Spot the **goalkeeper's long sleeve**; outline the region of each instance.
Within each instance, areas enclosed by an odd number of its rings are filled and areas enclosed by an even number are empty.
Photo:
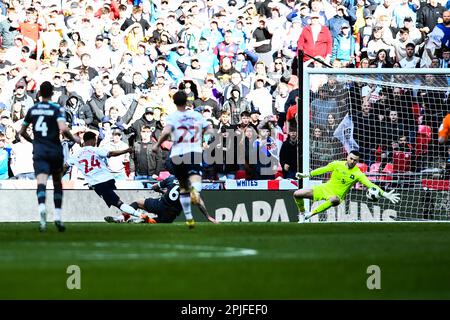
[[[361,172],[358,177],[358,181],[364,185],[368,188],[375,188],[379,190],[381,196],[383,196],[384,192],[381,188],[369,180],[367,176],[362,172]]]
[[[312,177],[324,174],[325,173],[330,172],[334,170],[335,166],[334,167],[335,162],[332,162],[327,165],[327,166],[315,169],[316,170],[311,171],[310,176]]]

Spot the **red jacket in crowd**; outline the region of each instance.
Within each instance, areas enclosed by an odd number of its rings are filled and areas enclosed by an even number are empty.
[[[315,57],[320,56],[324,58],[329,55],[331,56],[332,52],[332,36],[330,31],[326,26],[322,26],[317,39],[316,43],[314,43],[312,30],[310,26],[306,26],[303,30],[298,40],[297,46],[298,50],[304,49],[303,50],[306,55],[304,57],[304,61],[311,59],[307,55]]]

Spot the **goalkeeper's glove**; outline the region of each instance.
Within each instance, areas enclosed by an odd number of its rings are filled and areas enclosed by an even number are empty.
[[[383,197],[387,199],[393,203],[394,204],[398,203],[400,200],[400,194],[398,193],[394,193],[395,191],[394,189],[388,192],[384,192],[383,194]]]
[[[298,179],[309,178],[310,176],[310,174],[309,173],[305,173],[297,172],[295,176]]]

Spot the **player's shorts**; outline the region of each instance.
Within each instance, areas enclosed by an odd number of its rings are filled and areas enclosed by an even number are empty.
[[[190,176],[195,175],[202,175],[202,153],[197,153],[191,152],[180,156],[176,156],[171,159],[171,166],[174,174],[176,178],[180,181],[186,181]]]
[[[118,204],[120,200],[119,196],[113,191],[117,189],[115,183],[115,181],[116,180],[112,179],[105,182],[100,183],[93,186],[92,187],[97,194],[102,198],[107,205],[109,207],[114,206],[118,206]]]
[[[33,154],[33,164],[36,177],[39,174],[48,174],[58,173],[63,171],[64,158],[62,153],[58,153],[37,153]]]
[[[343,196],[339,194],[329,185],[325,183],[326,184],[323,184],[312,187],[313,193],[313,199],[314,201],[327,200],[331,197],[338,197],[341,201],[343,198]]]
[[[158,199],[151,198],[147,198],[144,202],[144,207],[147,212],[152,213],[157,215],[157,217],[153,219],[158,223],[171,223],[176,219],[177,215],[174,211],[169,209]]]

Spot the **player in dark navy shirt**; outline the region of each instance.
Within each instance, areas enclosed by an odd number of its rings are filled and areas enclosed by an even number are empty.
[[[124,215],[117,217],[105,217],[105,221],[118,223],[128,221],[126,222],[147,223],[172,223],[181,212],[183,209],[180,202],[180,190],[179,183],[175,176],[172,175],[164,180],[157,183],[152,186],[152,190],[163,193],[162,197],[158,198],[153,198],[141,199],[129,205],[135,209],[139,208],[158,216],[154,218],[149,218],[147,214],[142,214],[139,219],[131,218],[130,221],[128,216]],[[212,223],[217,223],[215,219],[208,214],[203,203],[197,206],[205,217]]]
[[[37,183],[37,196],[39,205],[40,223],[39,227],[40,231],[46,231],[46,220],[47,212],[45,204],[46,196],[46,186],[49,175],[52,175],[54,190],[54,202],[55,208],[54,217],[55,225],[60,232],[64,231],[65,227],[62,222],[61,217],[62,196],[63,196],[61,179],[62,177],[64,156],[60,137],[60,133],[64,134],[69,139],[78,143],[80,142],[79,138],[72,135],[68,126],[66,125],[65,112],[64,108],[50,100],[53,94],[53,87],[50,82],[46,81],[41,84],[39,93],[42,100],[28,110],[21,127],[20,133],[25,139],[33,144],[33,162]],[[32,124],[33,132],[33,140],[28,134],[25,129]]]

